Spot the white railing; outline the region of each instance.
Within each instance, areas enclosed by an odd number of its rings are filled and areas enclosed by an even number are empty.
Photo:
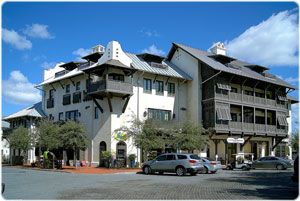
[[[235,101],[239,101],[240,103],[241,99],[241,94],[237,93],[230,92],[229,95],[230,100]]]

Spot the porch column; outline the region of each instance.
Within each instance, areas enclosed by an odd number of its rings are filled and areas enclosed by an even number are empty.
[[[271,146],[272,148],[275,144],[275,138],[273,137],[271,141]],[[271,147],[271,156],[275,156],[275,149],[272,149]]]
[[[218,152],[218,146],[217,146],[220,140],[216,139],[213,140],[213,141],[215,145],[215,160],[217,160],[218,156],[217,158],[218,154],[217,155]]]
[[[266,145],[264,141],[261,145],[261,157],[264,157],[265,155],[265,151]]]

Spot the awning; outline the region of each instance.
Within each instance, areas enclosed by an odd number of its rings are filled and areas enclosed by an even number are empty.
[[[278,116],[277,119],[280,126],[288,126],[288,122],[287,121],[286,116]]]
[[[217,87],[220,89],[226,90],[230,91],[231,90],[231,86],[229,85],[218,83],[217,82]]]
[[[216,111],[218,120],[232,120],[229,107],[216,107]]]
[[[278,94],[278,99],[281,101],[287,101],[288,100],[287,97],[283,96],[279,96]]]

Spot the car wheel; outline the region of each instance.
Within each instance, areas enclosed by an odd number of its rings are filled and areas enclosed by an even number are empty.
[[[191,176],[195,176],[197,173],[198,172],[195,172],[191,173]]]
[[[143,170],[144,174],[149,175],[147,174],[151,174],[151,168],[148,166],[144,167]]]
[[[280,164],[279,164],[276,166],[277,170],[283,170],[284,168],[284,166]]]
[[[182,167],[178,167],[176,170],[176,174],[179,176],[183,176],[187,173],[186,172],[185,168]]]
[[[204,166],[203,173],[208,174],[208,169],[209,168],[205,167]]]

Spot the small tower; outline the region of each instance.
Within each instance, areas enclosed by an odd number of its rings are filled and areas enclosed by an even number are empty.
[[[224,45],[224,43],[218,42],[216,43],[214,43],[210,49],[209,48],[210,52],[211,52],[215,54],[226,55],[226,49]]]

